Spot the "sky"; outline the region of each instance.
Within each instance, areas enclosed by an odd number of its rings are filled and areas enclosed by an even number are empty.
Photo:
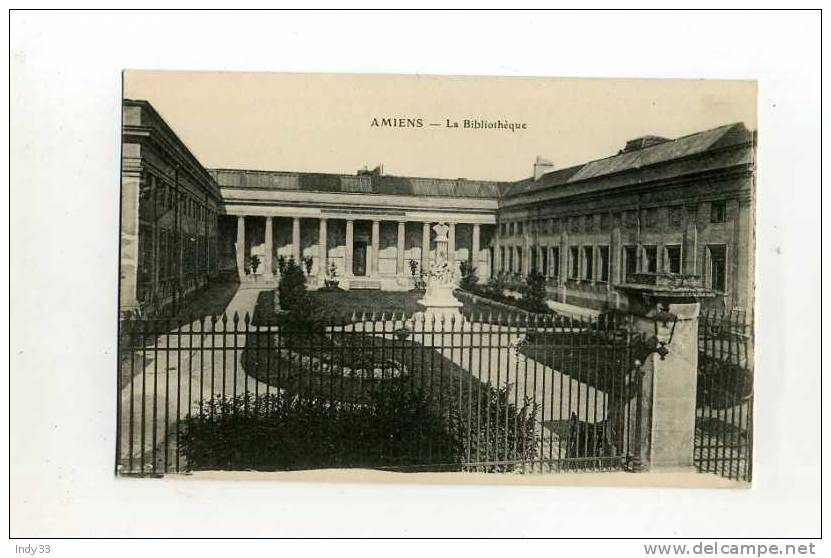
[[[630,139],[649,134],[674,138],[738,121],[756,130],[756,83],[752,81],[696,80],[642,80],[384,75],[150,71],[125,71],[124,97],[148,100],[205,167],[355,174],[358,169],[383,164],[385,175],[502,180],[528,178],[537,155],[550,160],[558,169],[614,155]],[[464,119],[525,123],[525,130],[464,129]],[[384,118],[422,118],[423,127],[386,127],[370,125]],[[447,127],[448,120],[459,124],[458,128]]]

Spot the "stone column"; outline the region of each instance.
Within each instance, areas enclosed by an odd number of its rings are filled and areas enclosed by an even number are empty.
[[[236,260],[240,281],[245,278],[245,216],[237,216],[237,230],[236,253]]]
[[[479,270],[480,264],[480,225],[474,223],[472,233],[472,245],[471,264],[475,269],[477,280],[481,278],[482,276]]]
[[[630,421],[630,428],[640,426],[640,432],[633,432],[641,466],[647,469],[681,470],[692,469],[695,428],[695,417],[698,362],[698,319],[701,299],[711,294],[700,286],[699,278],[686,277],[681,281],[669,279],[669,274],[637,275],[633,279],[640,282],[622,285],[618,288],[628,300],[630,312],[634,315],[633,328],[650,340],[646,350],[660,346],[655,339],[657,322],[658,330],[657,340],[666,342],[671,334],[671,342],[666,346],[667,352],[663,357],[656,351],[634,356],[642,359],[641,374],[640,406],[636,398],[630,404],[632,410],[641,409],[640,421]]]
[[[523,262],[524,272],[525,277],[530,275],[532,268],[532,263],[533,259],[531,255],[532,249],[532,241],[530,236],[526,231],[524,241],[524,246],[525,258]],[[528,227],[528,223],[526,223],[526,230],[527,231]]]
[[[406,227],[406,222],[402,221],[398,221],[397,244],[397,263],[396,272],[398,276],[406,276],[407,274],[405,266],[405,249]]]
[[[430,264],[429,256],[430,252],[431,236],[431,224],[428,222],[423,223],[422,246],[422,257],[421,270],[425,272],[429,270]]]
[[[318,274],[322,285],[326,277],[328,264],[328,255],[327,220],[322,217],[319,221],[319,239],[318,243],[319,257],[319,267]]]
[[[292,227],[292,256],[294,259],[295,263],[302,267],[300,244],[301,240],[300,233],[300,217],[294,217]]]
[[[354,220],[350,219],[346,221],[345,240],[345,276],[350,277],[353,275],[353,259],[354,237]]]
[[[502,272],[501,251],[500,224],[496,224],[496,233],[493,237],[494,239],[494,249],[493,268],[491,271],[491,275],[497,275]]]
[[[569,257],[568,232],[561,232],[559,256],[560,260],[558,286],[560,302],[566,303],[567,297],[566,278],[569,277],[570,271],[568,264],[569,264]]]
[[[447,252],[448,264],[451,271],[455,273],[458,269],[455,258],[456,247],[455,236],[455,223],[450,222],[448,225],[449,228],[448,233],[448,243]]]
[[[265,230],[264,263],[264,278],[269,279],[273,277],[272,267],[273,249],[273,218],[268,215],[265,219]]]
[[[379,237],[380,222],[377,220],[373,220],[371,227],[371,260],[370,277],[377,277],[379,273],[379,248],[380,244]]]

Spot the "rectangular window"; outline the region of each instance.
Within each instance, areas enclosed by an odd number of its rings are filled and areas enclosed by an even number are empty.
[[[570,275],[569,275],[571,279],[579,279],[579,248],[576,246],[571,246],[570,249]]]
[[[168,232],[165,230],[159,230],[159,236],[158,260],[159,268],[159,275],[161,279],[167,279],[169,272],[169,261]]]
[[[665,271],[672,273],[681,273],[682,262],[681,253],[681,245],[671,245],[665,247],[664,256],[664,263]]]
[[[657,228],[658,222],[658,210],[655,208],[650,208],[645,211],[645,227],[650,229]]]
[[[516,223],[512,222],[508,224],[509,230],[509,235],[512,236],[515,234],[515,224]]]
[[[508,267],[506,271],[513,273],[514,271],[514,250],[509,248],[508,253]]]
[[[720,201],[716,202],[711,202],[711,223],[724,223],[726,220],[726,201]]]
[[[537,250],[531,247],[529,255],[531,259],[530,261],[531,273],[536,273],[538,269],[537,267],[538,263],[537,258],[538,257]]]
[[[541,257],[542,258],[541,267],[540,271],[543,276],[548,276],[549,264],[549,260],[548,247],[543,245],[540,249]]]
[[[601,216],[601,230],[605,232],[606,231],[610,231],[612,228],[612,218],[611,214],[607,213],[603,213]]]
[[[631,278],[638,270],[637,246],[625,246],[623,252],[624,268],[625,272],[624,277],[624,281],[629,282]]]
[[[516,263],[517,264],[516,269],[516,273],[521,274],[523,273],[523,252],[522,248],[517,247],[516,250],[517,254]]]
[[[559,277],[560,273],[559,267],[560,265],[560,258],[559,245],[551,248],[551,277]]]
[[[152,226],[142,224],[139,228],[138,244],[139,258],[137,284],[138,298],[142,300],[153,281],[153,249]]]
[[[502,272],[506,271],[505,251],[505,247],[500,247],[499,252],[499,268]]]
[[[653,245],[647,245],[643,247],[643,255],[644,259],[642,267],[645,272],[652,273],[657,273],[657,246]]]
[[[517,222],[517,233],[518,235],[522,235],[523,233],[523,222]]]
[[[671,226],[676,227],[681,225],[682,221],[682,216],[683,212],[681,207],[673,207],[669,209],[669,221]]]
[[[598,281],[609,282],[609,246],[600,246],[598,249]]]
[[[708,269],[709,287],[715,291],[726,292],[726,259],[727,257],[725,245],[712,245],[707,247],[708,261]]]
[[[590,281],[594,279],[594,250],[593,246],[583,246],[584,269],[583,276],[586,280]]]
[[[586,232],[590,232],[594,230],[594,215],[587,215],[583,217],[583,230]]]

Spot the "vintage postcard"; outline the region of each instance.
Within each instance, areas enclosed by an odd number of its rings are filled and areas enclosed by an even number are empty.
[[[755,197],[757,132],[755,81],[647,80],[202,72],[129,70],[123,73],[120,263],[120,338],[116,469],[119,475],[201,475],[227,479],[244,472],[297,472],[331,478],[348,471],[440,478],[513,479],[574,483],[586,472],[633,479],[670,471],[694,485],[747,487],[752,482],[753,458]]]

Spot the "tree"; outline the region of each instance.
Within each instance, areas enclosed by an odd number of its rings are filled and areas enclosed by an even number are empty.
[[[531,312],[548,312],[549,309],[545,301],[547,296],[544,276],[537,272],[533,272],[526,277],[526,281],[521,290],[522,296],[519,302],[522,308]]]
[[[280,304],[281,308],[288,311],[301,311],[307,301],[306,284],[306,278],[300,266],[295,262],[293,258],[289,258],[286,262],[281,277],[278,289]]]

